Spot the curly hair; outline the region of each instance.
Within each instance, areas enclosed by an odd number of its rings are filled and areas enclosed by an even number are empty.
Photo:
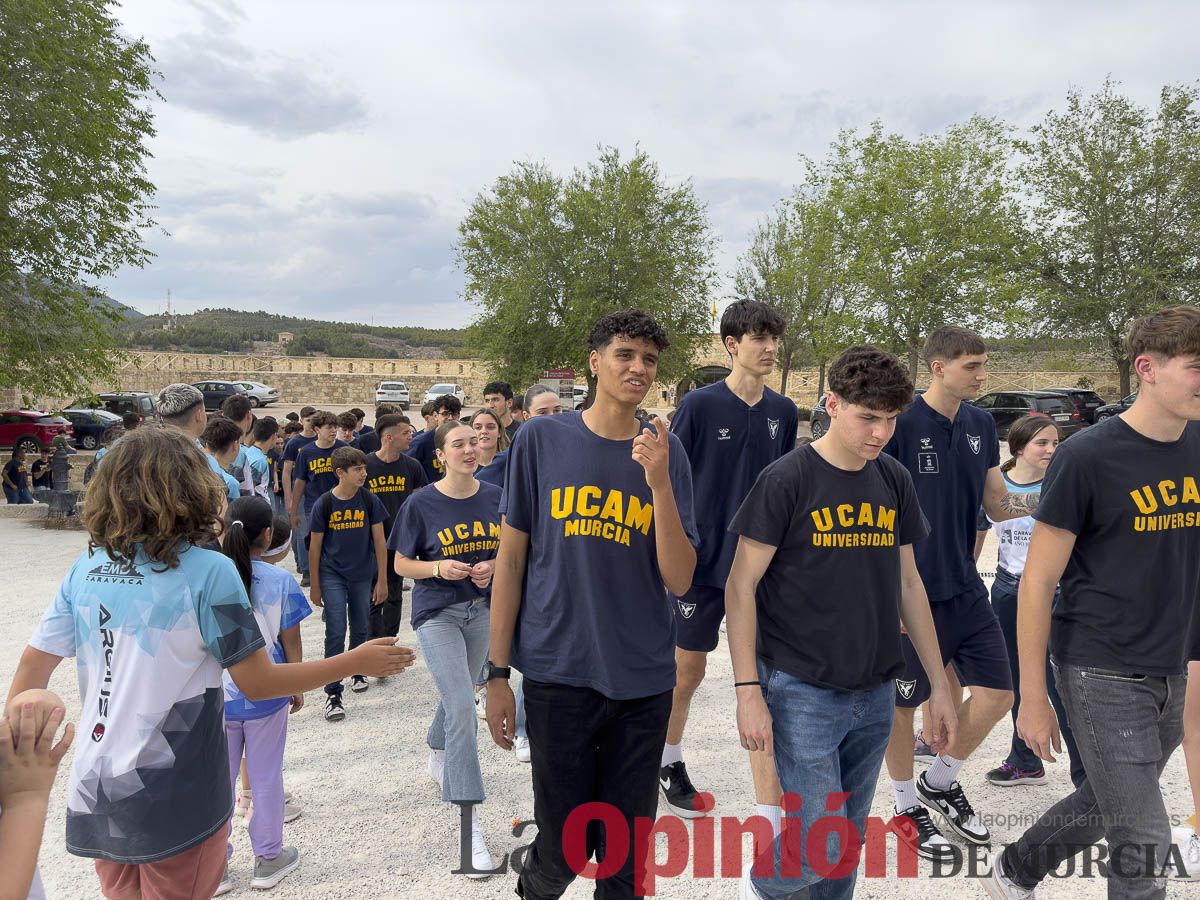
[[[654,344],[660,352],[670,347],[666,332],[656,320],[641,310],[629,309],[605,315],[594,324],[588,335],[588,351],[602,351],[617,335],[630,339],[644,339]]]
[[[914,389],[913,381],[907,369],[894,355],[873,346],[865,345],[848,348],[835,359],[829,370],[829,390],[846,403],[862,406],[877,411],[889,411],[903,410],[912,402]]]
[[[220,511],[226,495],[225,487],[191,439],[173,428],[146,423],[114,445],[90,482],[85,495],[82,520],[88,532],[90,548],[102,547],[112,558],[134,562],[139,548],[152,560],[172,569],[179,564],[179,553],[189,545],[209,544],[221,534]]]

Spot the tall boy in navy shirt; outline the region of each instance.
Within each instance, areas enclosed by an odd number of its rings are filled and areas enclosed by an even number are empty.
[[[660,785],[670,810],[690,819],[707,814],[696,804],[696,795],[683,760],[681,744],[692,697],[704,678],[707,656],[718,644],[720,624],[725,614],[725,587],[738,537],[727,528],[762,469],[795,447],[799,413],[791,400],[764,386],[765,378],[772,372],[785,321],[771,306],[747,299],[731,304],[723,313],[720,330],[722,341],[731,358],[732,372],[722,381],[688,393],[680,403],[670,427],[684,448],[691,466],[694,494],[702,499],[696,513],[700,544],[692,589],[685,595],[671,598],[675,604],[677,677],[671,718],[661,762]],[[780,792],[773,762],[765,753],[750,753],[759,814],[769,817],[778,830]]]
[[[910,640],[904,636],[905,671],[896,678],[896,712],[886,760],[895,793],[897,813],[911,816],[918,827],[917,852],[928,858],[941,858],[948,850],[947,843],[920,804],[935,809],[962,840],[981,845],[990,842],[989,831],[966,798],[957,778],[963,763],[1011,707],[1013,700],[1011,673],[1003,634],[974,561],[976,525],[980,505],[994,522],[1027,515],[1037,506],[1038,493],[1009,494],[1001,474],[995,425],[991,415],[965,402],[979,395],[986,378],[987,351],[983,340],[969,329],[945,325],[929,334],[922,353],[931,373],[930,389],[899,416],[894,436],[884,449],[909,470],[930,529],[929,537],[913,544],[916,564],[927,593],[944,663],[953,661],[961,684],[971,687],[971,696],[958,708],[959,726],[954,740],[915,783],[913,767],[913,725],[915,710],[929,697],[930,685]]]
[[[504,516],[492,598],[487,718],[494,740],[505,749],[513,748],[515,705],[508,679],[510,662],[524,673],[525,708],[532,758],[536,838],[527,856],[516,889],[526,900],[559,897],[575,876],[563,855],[563,828],[569,814],[585,802],[604,802],[619,810],[632,834],[634,817],[655,816],[658,770],[670,712],[675,675],[673,613],[665,591],[681,596],[689,590],[697,557],[690,470],[680,442],[656,417],[650,429],[634,415],[656,377],[659,353],[669,344],[663,328],[641,311],[625,311],[600,318],[589,335],[589,366],[597,381],[596,403],[583,413],[532,418],[515,434],[500,511]],[[597,896],[641,896],[633,880],[635,854],[645,854],[645,846],[632,846],[619,872],[597,883]],[[587,850],[605,853],[589,833]]]
[[[331,462],[338,484],[316,501],[309,514],[309,564],[311,580],[310,601],[317,606],[326,608],[325,659],[345,652],[347,621],[349,617],[351,650],[368,640],[370,607],[372,603],[382,603],[387,596],[387,579],[374,577],[386,566],[386,541],[383,527],[388,517],[384,504],[364,487],[367,477],[367,457],[356,448],[343,446],[333,450]],[[342,699],[343,686],[340,680],[326,685],[327,698],[325,715],[326,721],[340,721],[345,715]],[[350,688],[357,693],[368,689],[365,676],[355,674]]]

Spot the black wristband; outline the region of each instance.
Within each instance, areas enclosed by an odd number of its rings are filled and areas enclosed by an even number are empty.
[[[735,682],[735,688],[743,686],[748,686],[752,685],[761,687],[761,683],[758,681],[744,681],[742,682]]]

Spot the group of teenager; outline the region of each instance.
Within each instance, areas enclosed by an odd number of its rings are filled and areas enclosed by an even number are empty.
[[[476,684],[486,683],[485,717],[493,742],[530,760],[536,830],[514,887],[527,900],[560,897],[577,875],[563,837],[569,815],[587,803],[609,804],[635,836],[634,819],[654,818],[660,794],[671,813],[694,819],[710,814],[712,794],[693,784],[683,754],[689,708],[726,620],[737,734],[748,754],[758,814],[770,825],[739,885],[742,898],[852,897],[856,866],[830,877],[793,835],[834,811],[851,828],[828,832],[826,859],[854,853],[886,764],[900,839],[923,857],[940,861],[993,838],[962,786],[966,761],[1010,710],[1016,722],[1009,757],[985,776],[993,786],[1039,784],[1065,742],[1074,790],[992,860],[982,885],[992,898],[1027,898],[1061,862],[1107,839],[1110,897],[1162,897],[1175,846],[1158,780],[1188,721],[1187,762],[1200,797],[1200,695],[1185,703],[1187,665],[1200,651],[1200,309],[1174,306],[1130,323],[1125,346],[1142,387],[1132,409],[1063,443],[1052,419],[1035,415],[1013,426],[1004,468],[993,418],[970,404],[986,380],[987,345],[970,330],[948,325],[929,334],[924,350],[930,388],[915,398],[913,375],[891,354],[870,346],[849,347],[829,365],[828,432],[797,447],[798,409],[766,386],[786,323],[769,305],[738,300],[720,321],[730,376],[684,395],[670,422],[638,416],[670,339],[659,323],[636,309],[603,316],[587,336],[594,400],[584,412],[564,415],[557,392],[536,385],[519,400],[502,381],[487,385],[484,407],[464,424],[456,397],[438,398],[418,435],[399,410],[378,409],[374,429],[306,407],[291,434],[233,405],[211,421],[186,384],[164,389],[159,410],[169,428],[143,428],[117,442],[89,486],[83,513],[90,540],[31,639],[10,692],[15,747],[53,773],[60,702],[39,692],[63,657],[76,655],[84,715],[68,794],[67,849],[95,862],[105,897],[209,896],[229,889],[227,836],[237,779],[252,785],[255,886],[269,887],[298,865],[298,851],[281,843],[288,802],[281,775],[287,716],[303,705],[303,692],[324,684],[326,720],[344,719],[343,680],[356,692],[411,665],[416,653],[397,644],[405,579],[412,579],[411,622],[439,698],[426,734],[429,773],[445,802],[470,809],[471,878],[495,869],[477,812],[486,795],[476,735]],[[654,843],[617,841],[596,897],[642,897],[637,861]],[[998,570],[990,595],[975,565],[980,511],[1001,539]],[[298,627],[312,605],[325,608],[325,659],[304,662]],[[606,827],[586,828],[585,854],[607,859]],[[288,554],[288,531],[302,581],[269,564]],[[1200,839],[1181,849],[1200,868]],[[916,778],[913,755],[927,755],[930,767]]]

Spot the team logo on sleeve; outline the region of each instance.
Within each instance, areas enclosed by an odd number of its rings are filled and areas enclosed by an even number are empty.
[[[896,679],[895,682],[897,689],[903,699],[911,699],[915,691],[916,684],[916,680],[908,680]]]
[[[967,433],[967,437],[969,445],[974,454],[979,455],[981,448],[981,436],[973,436]]]
[[[686,619],[690,619],[694,613],[696,608],[696,603],[686,603],[681,600],[677,601],[681,615]]]
[[[767,424],[770,438],[775,439],[778,433],[780,422],[778,419],[771,419],[767,418]]]

